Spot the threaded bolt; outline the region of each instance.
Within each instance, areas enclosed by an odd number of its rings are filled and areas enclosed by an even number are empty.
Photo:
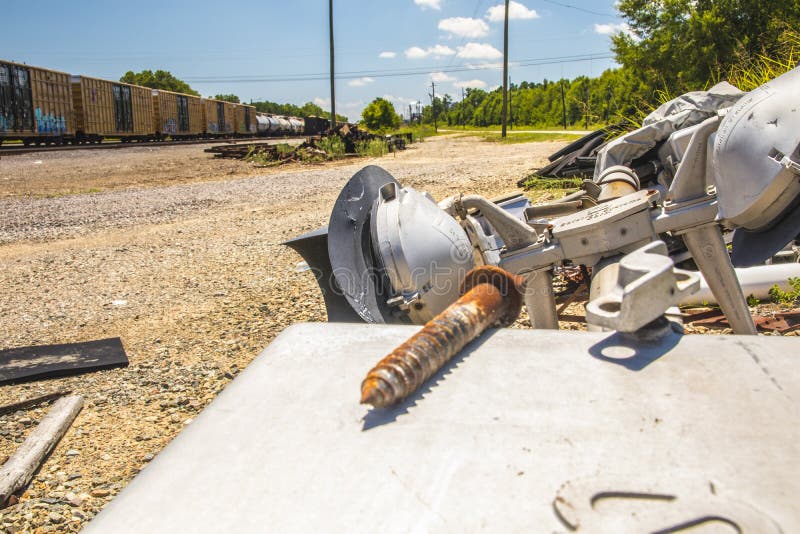
[[[390,406],[403,399],[417,389],[465,346],[490,326],[497,322],[509,324],[515,320],[521,308],[521,279],[499,268],[491,266],[481,266],[468,273],[462,286],[462,296],[442,312],[427,323],[423,328],[381,360],[367,375],[361,386],[361,403],[379,407]]]

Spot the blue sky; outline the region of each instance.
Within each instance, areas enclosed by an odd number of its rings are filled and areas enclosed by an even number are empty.
[[[96,77],[118,79],[126,70],[167,69],[206,96],[221,93],[237,93],[244,101],[264,99],[301,104],[311,100],[329,109],[327,0],[232,0],[226,3],[198,0],[70,1],[28,0],[24,2],[3,2],[3,30],[0,34],[0,58]],[[501,58],[503,35],[502,0],[334,0],[337,84],[337,111],[356,121],[365,105],[378,95],[392,100],[399,112],[407,111],[408,103],[428,98],[431,79],[437,84],[437,94],[448,93],[458,100],[462,87],[492,88],[502,83]],[[613,7],[614,0],[519,0],[512,3],[512,19],[509,25],[510,76],[513,82],[593,75],[613,66],[609,35],[623,27]]]

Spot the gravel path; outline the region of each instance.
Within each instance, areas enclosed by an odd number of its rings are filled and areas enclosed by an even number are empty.
[[[504,145],[463,138],[432,138],[396,156],[319,166],[259,170],[243,164],[211,159],[199,149],[176,148],[167,166],[163,150],[151,163],[133,148],[114,151],[114,158],[75,151],[61,158],[54,153],[31,180],[46,182],[49,175],[63,176],[79,167],[81,179],[102,184],[104,176],[134,189],[111,187],[111,191],[44,198],[22,197],[0,199],[0,341],[2,348],[81,341],[120,336],[130,359],[130,367],[71,377],[0,387],[0,405],[66,388],[86,397],[85,409],[23,494],[20,502],[0,511],[0,531],[75,532],[137,474],[207,404],[287,325],[303,320],[324,321],[324,306],[311,274],[294,269],[301,258],[279,243],[325,224],[334,199],[344,182],[365,164],[380,164],[404,183],[429,192],[438,199],[458,191],[497,195],[514,189],[515,182],[563,144],[547,143]],[[14,451],[47,410],[46,406],[0,417],[0,463]],[[26,155],[16,162],[3,157],[0,172],[32,165]],[[149,177],[144,184],[131,177],[130,167]],[[202,183],[154,186],[187,181],[193,177]],[[210,176],[227,176],[233,171],[232,179],[208,181]]]

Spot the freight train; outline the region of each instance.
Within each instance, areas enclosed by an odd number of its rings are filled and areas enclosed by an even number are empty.
[[[174,139],[193,139],[246,136],[317,135],[328,128],[329,120],[316,117],[302,118],[277,116],[257,112],[254,106],[223,101],[56,71],[0,60],[0,144],[8,140],[22,141],[25,145],[98,143],[109,138],[119,139],[123,142]]]

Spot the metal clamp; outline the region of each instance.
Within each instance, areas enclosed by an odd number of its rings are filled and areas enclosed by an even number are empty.
[[[588,303],[586,307],[587,321],[591,324],[624,332],[634,332],[661,316],[668,308],[678,303],[685,296],[698,291],[700,283],[699,276],[692,272],[674,268],[674,262],[669,258],[666,244],[661,241],[655,241],[645,245],[620,259],[617,284],[610,292]]]

